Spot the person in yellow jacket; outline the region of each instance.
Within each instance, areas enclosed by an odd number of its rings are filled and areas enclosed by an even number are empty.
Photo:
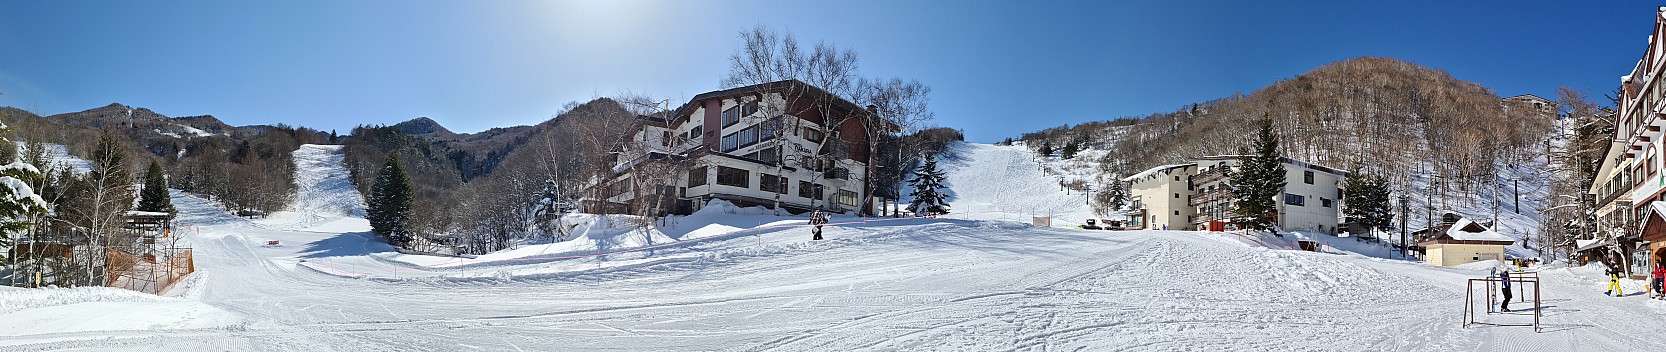
[[[1610,277],[1610,282],[1608,286],[1606,294],[1612,296],[1623,296],[1623,291],[1620,285],[1619,278],[1620,280],[1621,271],[1618,265],[1609,265],[1608,268],[1607,273]]]

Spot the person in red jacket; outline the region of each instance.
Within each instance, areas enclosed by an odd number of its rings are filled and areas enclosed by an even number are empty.
[[[1659,299],[1666,299],[1666,263],[1658,262],[1653,271],[1653,279],[1652,286],[1655,292],[1654,298]]]

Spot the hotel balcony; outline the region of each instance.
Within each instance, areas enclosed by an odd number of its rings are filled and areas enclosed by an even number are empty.
[[[1190,176],[1189,181],[1191,188],[1195,189],[1199,189],[1208,184],[1226,178],[1226,167],[1220,167],[1207,170]]]
[[[1188,197],[1188,205],[1193,207],[1214,202],[1227,200],[1232,198],[1231,192],[1224,188],[1218,188],[1218,189],[1197,194]]]

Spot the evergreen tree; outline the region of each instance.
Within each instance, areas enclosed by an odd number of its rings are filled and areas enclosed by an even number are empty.
[[[153,160],[149,167],[141,193],[137,210],[151,212],[162,212],[173,213],[176,211],[169,197],[166,177],[159,163]]]
[[[1050,141],[1043,141],[1043,143],[1038,151],[1037,151],[1039,155],[1045,157],[1050,156],[1054,153],[1054,149]]]
[[[1347,175],[1344,189],[1343,202],[1345,213],[1357,223],[1369,230],[1385,230],[1392,226],[1391,193],[1386,180],[1381,175],[1369,174],[1356,170]]]
[[[34,190],[29,184],[36,183],[42,178],[41,172],[33,165],[17,157],[16,146],[5,137],[12,129],[0,122],[0,148],[12,151],[6,154],[14,156],[8,159],[9,163],[0,167],[0,183],[7,187],[0,187],[0,248],[10,248],[18,235],[29,230],[35,217],[49,213],[47,204]],[[4,261],[6,252],[0,250],[0,261]]]
[[[1227,170],[1232,187],[1231,191],[1234,196],[1234,212],[1238,218],[1237,222],[1258,230],[1266,230],[1276,223],[1278,197],[1282,196],[1286,185],[1285,172],[1282,166],[1278,146],[1279,142],[1277,136],[1272,133],[1272,125],[1271,118],[1263,118],[1257,140],[1253,143],[1254,153],[1243,161],[1237,170]]]
[[[378,172],[370,195],[367,200],[367,218],[371,224],[373,232],[387,240],[390,244],[400,247],[406,247],[411,240],[408,225],[413,199],[413,187],[398,157],[398,152],[389,154],[383,166]]]
[[[1074,158],[1080,149],[1080,146],[1078,142],[1073,140],[1068,142],[1061,151],[1061,158],[1065,159],[1069,159]]]
[[[1122,182],[1118,181],[1111,182],[1107,191],[1108,195],[1108,200],[1107,204],[1112,211],[1121,210],[1127,203],[1128,199]]]
[[[910,194],[913,198],[908,208],[912,212],[918,216],[928,216],[949,213],[949,208],[942,190],[947,188],[942,185],[944,178],[943,173],[937,169],[937,164],[934,156],[928,155],[922,166],[916,171],[913,179],[908,182],[914,189]]]

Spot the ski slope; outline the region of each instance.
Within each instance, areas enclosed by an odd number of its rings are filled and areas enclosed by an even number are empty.
[[[1089,231],[1028,226],[1010,213],[990,213],[889,221],[835,220],[824,241],[810,241],[806,228],[790,226],[803,220],[730,207],[686,218],[667,232],[704,238],[719,228],[729,235],[639,251],[561,259],[507,251],[490,261],[430,266],[399,255],[364,230],[354,204],[328,176],[345,174],[329,148],[310,146],[296,153],[302,189],[291,212],[255,223],[225,214],[207,201],[176,192],[174,200],[196,253],[198,273],[163,298],[106,288],[47,289],[0,288],[0,350],[340,351],[573,350],[1074,350],[1507,351],[1646,350],[1666,347],[1655,334],[1666,327],[1666,305],[1637,296],[1604,297],[1594,267],[1546,269],[1544,333],[1518,327],[1458,327],[1465,278],[1485,276],[1485,268],[1440,268],[1363,256],[1273,250],[1222,234],[1174,231]],[[957,211],[1019,207],[1069,214],[1068,202],[1037,195],[1049,181],[1017,170],[1032,165],[1001,147],[968,144],[950,174]],[[991,169],[1012,168],[1005,178],[981,177]]]
[[[955,143],[938,163],[945,173],[945,185],[950,188],[950,207],[952,211],[980,213],[995,211],[1005,212],[1002,217],[1027,221],[1029,216],[1052,217],[1055,226],[1065,227],[1082,224],[1085,219],[1106,217],[1095,215],[1087,203],[1086,195],[1061,189],[1057,178],[1043,172],[1043,165],[1035,161],[1034,153],[1021,146],[1001,146],[971,143]]]

